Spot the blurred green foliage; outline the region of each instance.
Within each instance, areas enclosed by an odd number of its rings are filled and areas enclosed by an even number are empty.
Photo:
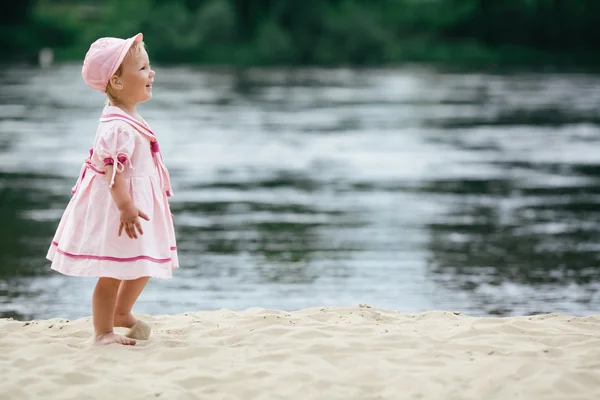
[[[142,31],[154,62],[166,63],[198,63],[248,65],[280,64],[357,65],[371,65],[408,61],[526,64],[559,64],[570,65],[598,63],[600,46],[600,2],[596,0],[22,0],[6,4],[0,20],[0,51],[8,58],[34,57],[42,46],[56,49],[59,59],[81,59],[91,42],[101,36],[127,37]]]

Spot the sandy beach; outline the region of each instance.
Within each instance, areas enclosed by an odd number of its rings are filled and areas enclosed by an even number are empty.
[[[600,316],[576,317],[555,314],[505,318],[475,318],[451,312],[436,311],[414,314],[358,306],[347,308],[315,308],[292,312],[257,309],[236,312],[225,310],[188,313],[171,316],[137,315],[153,327],[153,337],[132,347],[114,345],[103,347],[93,346],[91,318],[70,321],[62,319],[31,321],[0,320],[0,399],[249,399],[478,399],[600,399]]]

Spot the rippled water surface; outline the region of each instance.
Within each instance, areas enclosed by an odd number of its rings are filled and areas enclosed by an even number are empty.
[[[600,189],[600,75],[533,73],[490,74],[447,72],[417,67],[385,70],[260,70],[237,71],[178,68],[158,68],[153,99],[139,109],[158,134],[176,193],[171,202],[176,221],[181,267],[171,281],[152,281],[138,302],[138,312],[161,314],[210,309],[262,307],[290,310],[314,306],[366,304],[409,312],[437,309],[457,310],[473,315],[514,315],[553,312],[581,315],[595,313],[600,305]],[[0,71],[0,316],[20,318],[79,317],[89,315],[93,280],[65,277],[50,271],[45,253],[93,137],[104,99],[81,83],[79,65],[64,65],[45,70],[11,67]]]

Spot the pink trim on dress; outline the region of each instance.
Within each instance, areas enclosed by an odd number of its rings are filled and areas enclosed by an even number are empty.
[[[143,124],[136,120],[123,114],[116,114],[112,113],[114,114],[105,114],[100,117],[103,118],[112,118],[117,117],[125,119],[145,129],[153,135],[151,136],[156,136],[154,133],[147,125]]]
[[[96,173],[101,174],[105,174],[105,172],[97,169],[91,162],[91,158],[93,155],[93,148],[90,148],[89,151],[90,156],[84,160],[84,162],[80,172],[80,176],[74,187],[72,189],[72,194],[75,194],[81,183],[85,177],[86,175],[87,168],[93,169],[92,170]]]
[[[92,169],[95,172],[99,174],[105,174],[105,172],[97,169],[94,165],[90,163],[86,163],[88,167]]]
[[[85,255],[79,255],[66,252],[58,248],[58,243],[53,241],[52,244],[57,247],[57,251],[58,253],[68,257],[80,259],[89,259],[106,261],[125,262],[130,262],[140,260],[147,260],[158,263],[165,263],[171,261],[171,258],[159,259],[154,258],[149,256],[142,256],[144,255],[134,257],[124,258],[107,256]]]
[[[105,166],[112,165],[114,165],[114,159],[112,158],[105,158],[103,161]],[[122,164],[124,164],[127,160],[127,156],[123,155],[119,155],[117,158],[118,162]]]

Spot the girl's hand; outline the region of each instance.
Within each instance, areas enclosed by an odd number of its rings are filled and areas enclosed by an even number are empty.
[[[143,231],[138,217],[145,219],[147,221],[149,221],[149,217],[143,212],[136,207],[132,202],[128,205],[120,210],[120,224],[118,234],[119,238],[121,235],[124,229],[129,238],[137,239],[136,228],[140,235],[143,235]]]

